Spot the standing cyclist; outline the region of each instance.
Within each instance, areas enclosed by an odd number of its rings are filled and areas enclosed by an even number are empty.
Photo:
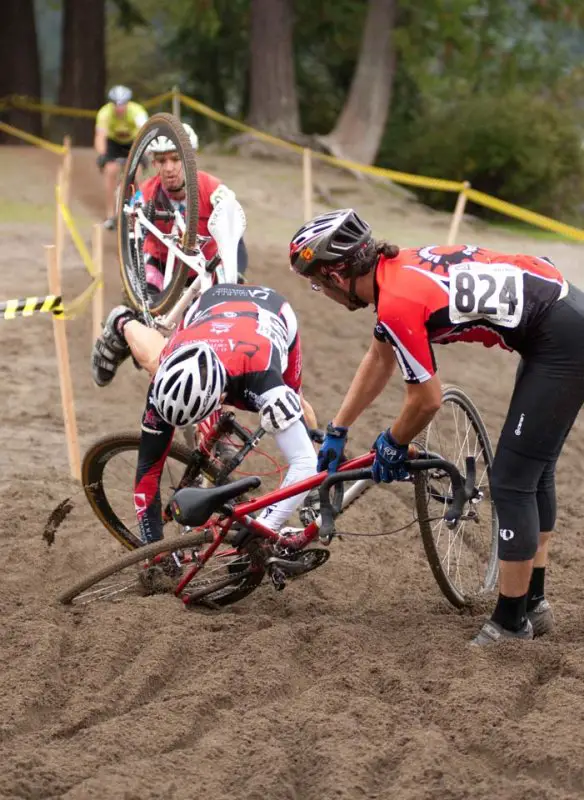
[[[157,174],[143,182],[134,200],[144,202],[153,201],[157,210],[179,210],[184,214],[184,201],[186,196],[183,164],[172,140],[164,136],[159,136],[152,141],[147,150],[152,158]],[[235,198],[235,194],[216,177],[198,169],[198,205],[199,209],[198,236],[210,237],[208,224],[218,204],[228,200],[236,204],[243,217],[243,211]],[[155,295],[162,290],[168,247],[152,233],[147,233],[144,242],[144,254],[147,288],[150,296]],[[247,254],[243,239],[239,239],[237,252],[238,270],[242,276],[245,272],[247,265]],[[203,254],[208,261],[216,254],[218,248],[213,238],[202,247]],[[198,136],[189,124],[182,123],[194,150],[198,150]],[[169,221],[156,221],[155,225],[163,233],[170,233],[173,223]]]
[[[565,440],[584,401],[584,293],[567,282],[549,260],[526,255],[508,255],[474,246],[430,247],[405,249],[374,239],[370,228],[351,208],[319,216],[304,225],[292,239],[290,253],[292,270],[312,281],[312,287],[352,311],[373,304],[378,316],[371,343],[339,410],[329,425],[319,456],[319,469],[337,470],[349,427],[382,391],[398,363],[406,383],[406,399],[397,420],[375,440],[373,474],[376,481],[404,480],[408,443],[425,428],[440,407],[442,394],[431,343],[476,342],[519,352],[522,358],[507,417],[502,429],[491,474],[491,489],[499,520],[500,593],[493,614],[472,642],[479,646],[509,638],[527,640],[552,630],[553,614],[543,591],[549,539],[556,520],[555,466]]]
[[[148,113],[144,107],[132,101],[132,91],[124,86],[118,85],[111,88],[108,97],[109,101],[97,113],[95,129],[94,146],[97,156],[97,163],[104,176],[106,216],[104,227],[111,230],[116,228],[115,205],[116,188],[121,171],[121,165],[117,160],[127,158],[132,144],[138,132],[148,118]]]
[[[262,426],[273,435],[288,465],[283,487],[307,478],[316,473],[316,455],[304,421],[316,428],[314,412],[302,395],[301,384],[302,356],[296,316],[288,301],[271,289],[254,285],[220,284],[206,291],[188,311],[179,329],[167,340],[157,331],[142,324],[135,312],[123,306],[114,307],[105,322],[100,349],[94,349],[92,368],[95,380],[101,387],[111,381],[118,367],[130,354],[153,376],[143,414],[134,499],[143,540],[150,543],[163,537],[160,492],[160,479],[175,428],[201,422],[224,404],[259,413]],[[273,530],[279,530],[306,495],[298,495],[264,510],[259,519]]]

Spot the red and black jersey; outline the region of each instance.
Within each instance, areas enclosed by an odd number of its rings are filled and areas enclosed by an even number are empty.
[[[406,382],[421,383],[432,377],[436,370],[431,343],[446,344],[453,342],[479,342],[488,347],[496,345],[521,353],[528,345],[530,333],[557,299],[567,291],[567,286],[561,274],[549,260],[527,255],[509,255],[469,245],[453,246],[430,246],[417,249],[404,249],[393,259],[381,256],[375,272],[375,303],[378,318],[374,334],[377,339],[392,344]]]
[[[284,384],[298,392],[301,386],[302,356],[296,316],[285,298],[270,288],[252,285],[220,284],[206,291],[187,313],[181,327],[170,339],[161,356],[161,360],[183,343],[201,339],[209,344],[223,363],[229,377],[226,404],[252,411],[259,410],[261,397],[268,389]]]
[[[285,385],[299,393],[301,386],[302,357],[296,317],[286,299],[270,288],[250,285],[220,284],[206,291],[188,311],[182,324],[170,338],[160,357],[164,359],[172,351],[187,342],[203,340],[211,346],[224,365],[228,375],[226,404],[251,411],[258,411],[265,400],[265,392]],[[162,539],[162,529],[159,488],[161,473],[171,445],[175,428],[161,418],[153,403],[149,389],[143,419],[135,485],[134,500],[143,539],[147,542]]]
[[[199,236],[210,236],[208,222],[213,210],[211,199],[212,194],[222,181],[208,173],[199,170],[197,175],[198,195],[198,221],[197,232]],[[181,203],[174,203],[164,191],[159,177],[155,176],[143,182],[140,186],[141,199],[145,202],[154,200],[156,208],[166,210],[175,206],[181,207]],[[166,260],[167,254],[167,246],[152,234],[147,232],[144,243],[144,252],[163,264]],[[212,239],[203,246],[202,251],[208,261],[217,251],[216,242]],[[173,226],[173,221],[157,220],[154,225],[163,233],[170,233]]]

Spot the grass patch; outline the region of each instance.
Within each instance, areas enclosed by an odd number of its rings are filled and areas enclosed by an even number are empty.
[[[33,204],[22,201],[0,199],[0,222],[5,223],[50,223],[54,221],[55,209],[54,205],[46,204]]]
[[[503,222],[487,222],[488,225],[491,230],[499,230],[537,240],[563,242],[572,244],[579,241],[546,229],[539,228],[519,220],[510,220]]]
[[[4,223],[29,224],[54,224],[55,220],[56,209],[55,204],[32,203],[23,201],[0,199],[0,224]],[[83,227],[94,224],[95,220],[87,216],[74,214],[74,220],[78,226]]]

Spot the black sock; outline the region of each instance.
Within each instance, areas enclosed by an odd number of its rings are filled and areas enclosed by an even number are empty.
[[[506,629],[516,632],[522,628],[525,622],[526,617],[527,595],[516,597],[509,597],[499,594],[497,604],[493,613],[491,619]]]
[[[116,333],[122,338],[124,338],[124,329],[126,324],[130,321],[136,319],[136,316],[134,312],[128,309],[128,312],[122,315],[116,320],[115,327]]]
[[[529,611],[537,605],[544,597],[545,571],[545,567],[534,567],[532,574],[528,591],[528,597],[527,610]]]

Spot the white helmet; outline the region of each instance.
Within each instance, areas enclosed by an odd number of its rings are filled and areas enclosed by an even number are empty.
[[[227,374],[223,365],[209,344],[203,341],[196,341],[182,345],[164,359],[159,366],[154,379],[152,399],[161,417],[170,424],[177,427],[182,427],[202,421],[218,408],[227,382]]]
[[[108,99],[116,105],[126,105],[132,98],[132,91],[128,87],[121,85],[116,85],[111,88],[108,95]]]
[[[170,138],[163,136],[157,136],[147,148],[147,152],[152,153],[156,153],[171,152],[176,150],[176,145]],[[183,122],[183,127],[187,134],[190,141],[191,145],[195,151],[198,150],[199,143],[197,134],[189,124]]]

